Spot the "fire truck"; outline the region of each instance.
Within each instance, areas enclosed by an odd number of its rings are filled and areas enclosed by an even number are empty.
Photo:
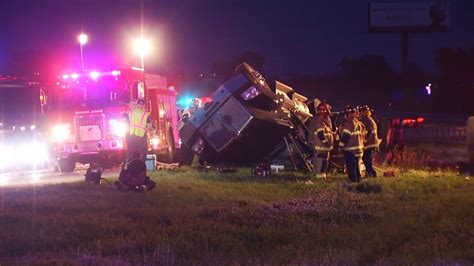
[[[86,71],[74,73],[68,73],[58,76],[57,82],[48,88],[45,106],[48,119],[49,135],[52,150],[52,154],[56,157],[60,171],[65,172],[73,171],[77,162],[84,164],[96,163],[104,168],[109,168],[123,161],[126,153],[126,136],[128,132],[128,125],[127,116],[129,112],[131,103],[140,99],[144,100],[152,121],[153,129],[149,131],[149,153],[157,155],[158,159],[172,161],[179,146],[179,138],[177,130],[178,117],[176,103],[176,92],[173,87],[168,87],[166,78],[158,75],[146,73],[137,67],[107,71]]]

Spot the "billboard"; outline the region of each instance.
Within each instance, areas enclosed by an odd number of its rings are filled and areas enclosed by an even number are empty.
[[[403,3],[371,2],[369,8],[369,29],[373,32],[418,32],[443,31],[448,28],[450,19],[449,14],[449,4],[446,2],[413,2]]]

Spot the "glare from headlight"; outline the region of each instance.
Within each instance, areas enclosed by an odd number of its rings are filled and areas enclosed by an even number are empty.
[[[0,186],[4,186],[8,185],[8,176],[6,174],[0,173]]]
[[[3,169],[8,167],[11,166],[14,161],[15,156],[14,151],[14,149],[11,149],[6,146],[0,146],[0,168]]]
[[[47,162],[49,156],[48,153],[48,149],[46,143],[35,143],[28,145],[28,149],[30,149],[29,155],[27,157],[30,162],[33,166],[39,166],[44,163]]]
[[[128,131],[128,124],[122,121],[117,121],[116,119],[112,119],[108,121],[110,122],[109,123],[112,134],[113,134],[120,137],[125,137]]]
[[[150,143],[154,146],[158,146],[160,142],[159,138],[157,137],[153,137],[155,138],[151,138]]]
[[[32,167],[36,168],[41,166],[48,162],[49,157],[47,144],[43,142],[25,142],[15,146],[0,146],[0,170],[7,171],[13,168],[20,167]]]
[[[52,129],[52,140],[56,142],[63,142],[67,140],[70,135],[70,126],[67,124],[56,124]]]
[[[40,181],[40,179],[43,175],[44,174],[37,173],[33,173],[31,177],[33,183],[36,183]]]

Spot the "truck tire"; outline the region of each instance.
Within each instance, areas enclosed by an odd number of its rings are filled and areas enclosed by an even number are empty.
[[[469,161],[469,173],[470,175],[474,175],[474,116],[472,116],[468,118],[467,123],[467,145]]]
[[[61,172],[73,172],[73,171],[75,168],[75,161],[74,161],[70,159],[60,159],[58,162],[59,168]]]
[[[167,159],[169,163],[173,163],[174,162],[175,150],[175,144],[173,130],[171,127],[168,130],[168,144]]]

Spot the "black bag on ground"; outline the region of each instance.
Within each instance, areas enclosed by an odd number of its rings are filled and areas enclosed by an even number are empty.
[[[140,159],[136,158],[129,161],[126,165],[124,164],[119,175],[119,180],[115,184],[119,190],[130,191],[135,191],[140,192],[149,191],[157,185],[146,175],[146,164]]]
[[[100,184],[101,179],[103,179],[102,177],[103,169],[97,165],[93,164],[91,164],[89,168],[87,170],[85,176],[85,182],[88,183],[93,183],[97,185]]]

